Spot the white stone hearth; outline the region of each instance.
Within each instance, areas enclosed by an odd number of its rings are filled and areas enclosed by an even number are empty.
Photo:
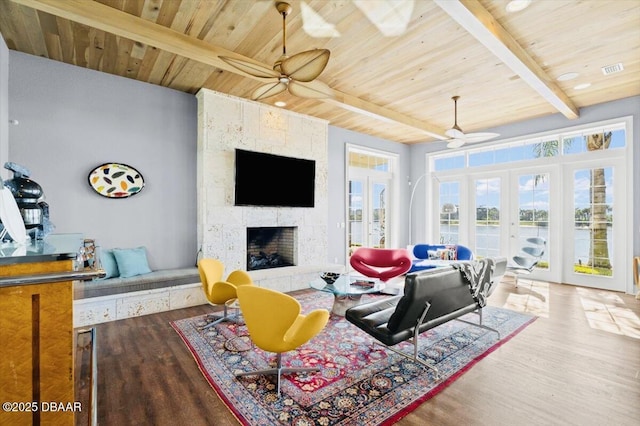
[[[206,304],[207,300],[202,288],[202,283],[195,283],[155,289],[121,293],[104,296],[74,300],[74,327],[80,327],[161,312],[171,310]]]
[[[198,198],[197,219],[198,241],[204,257],[216,258],[224,262],[227,273],[235,269],[246,269],[246,228],[268,226],[297,227],[297,266],[271,269],[264,285],[282,291],[307,287],[289,283],[283,278],[280,285],[273,284],[280,277],[289,277],[303,271],[316,273],[327,269],[328,259],[328,189],[327,185],[328,149],[328,125],[326,121],[205,89],[197,93],[198,105],[197,189]],[[236,148],[312,160],[316,161],[315,204],[314,208],[295,208],[234,206],[234,159]],[[259,273],[257,280],[263,282]]]

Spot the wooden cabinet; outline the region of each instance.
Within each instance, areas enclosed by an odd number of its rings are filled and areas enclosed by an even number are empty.
[[[0,416],[0,425],[74,425],[74,409],[80,408],[74,402],[74,371],[73,280],[48,283],[6,285],[0,288],[0,401],[4,404]],[[0,265],[0,277],[7,277],[73,271],[73,260],[66,259],[57,261]],[[6,406],[7,402],[16,404]]]

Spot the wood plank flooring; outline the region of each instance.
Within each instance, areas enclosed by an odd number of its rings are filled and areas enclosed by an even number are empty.
[[[585,288],[520,279],[518,289],[506,276],[488,301],[492,305],[533,313],[539,317],[533,324],[477,364],[451,385],[397,423],[401,425],[617,425],[640,425],[640,301],[629,295]],[[168,322],[211,312],[211,306],[200,306],[97,325],[98,369],[98,421],[100,425],[237,425],[238,422],[207,383],[190,353]]]

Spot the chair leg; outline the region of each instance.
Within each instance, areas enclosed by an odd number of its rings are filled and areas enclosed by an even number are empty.
[[[440,374],[438,369],[434,366],[430,364],[418,357],[418,349],[417,345],[414,345],[414,354],[412,355],[396,349],[387,345],[381,343],[377,341],[373,343],[379,345],[397,354],[416,362],[425,367],[435,372],[436,379],[440,379]]]
[[[200,328],[200,330],[204,330],[209,328],[224,321],[233,321],[237,318],[239,317],[239,313],[237,312],[233,314],[228,314],[228,312],[227,305],[225,304],[223,309],[223,315],[220,317]]]
[[[494,332],[498,334],[498,339],[500,339],[500,335],[501,336],[499,331],[493,328],[487,326],[483,324],[483,308],[479,308],[478,310],[473,313],[475,313],[480,316],[479,317],[479,321],[480,322],[476,323],[458,318],[456,318],[457,321],[465,323],[485,329]]]
[[[515,271],[511,271],[513,272],[507,272],[507,275],[511,276],[513,279],[514,283],[514,287],[517,288],[518,286],[518,281],[519,273]]]
[[[235,376],[238,377],[254,375],[277,375],[277,392],[279,398],[280,396],[281,374],[298,373],[319,371],[321,369],[317,367],[309,368],[282,368],[282,354],[277,352],[276,357],[276,368],[273,368],[255,371],[245,372],[236,373]]]

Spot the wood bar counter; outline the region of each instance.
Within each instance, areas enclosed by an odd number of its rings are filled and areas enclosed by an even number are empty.
[[[75,271],[75,257],[83,242],[81,234],[56,234],[26,246],[7,244],[0,245],[0,401],[3,405],[0,415],[0,425],[74,425],[74,414],[82,409],[74,396],[74,365],[73,282],[105,274],[101,271]]]

